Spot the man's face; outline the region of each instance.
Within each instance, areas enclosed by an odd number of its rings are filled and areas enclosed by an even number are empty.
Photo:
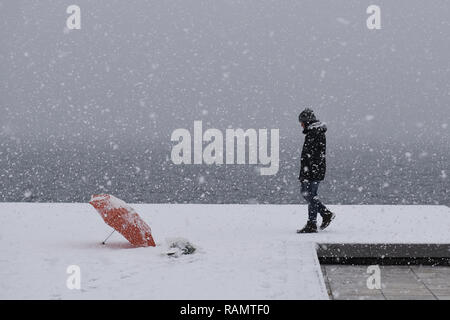
[[[303,129],[305,129],[305,125],[302,121],[301,124],[301,125]]]

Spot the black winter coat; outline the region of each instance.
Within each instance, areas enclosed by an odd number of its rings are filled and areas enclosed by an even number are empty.
[[[304,129],[305,139],[301,156],[301,165],[299,177],[299,180],[320,181],[325,178],[326,168],[326,138],[325,133],[327,130],[326,124],[317,121],[310,124]]]

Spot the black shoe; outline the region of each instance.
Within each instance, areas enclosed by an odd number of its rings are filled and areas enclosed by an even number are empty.
[[[308,221],[306,225],[303,229],[297,230],[297,233],[317,233],[317,227],[316,222],[314,222]]]
[[[323,230],[329,226],[329,225],[336,216],[334,213],[328,210],[327,210],[325,214],[321,217],[323,218],[322,223],[320,227],[320,230]]]

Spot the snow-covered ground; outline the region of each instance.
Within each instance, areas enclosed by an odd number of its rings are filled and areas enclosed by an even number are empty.
[[[450,243],[450,208],[443,206],[330,206],[337,214],[337,218],[326,231],[313,235],[297,235],[294,230],[304,225],[306,218],[306,206],[294,205],[202,205],[137,204],[132,206],[152,228],[157,247],[134,248],[119,234],[114,234],[105,246],[100,243],[112,231],[89,204],[25,203],[0,203],[0,298],[51,299],[322,299],[328,298],[314,247],[317,242],[361,243]],[[196,253],[175,258],[164,254],[168,248],[166,239],[184,237],[199,248]],[[81,269],[81,290],[69,290],[65,283],[69,276],[66,272],[68,265],[78,265]]]

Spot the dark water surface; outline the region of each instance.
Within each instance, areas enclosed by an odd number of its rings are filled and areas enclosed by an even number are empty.
[[[254,165],[175,165],[170,161],[171,144],[161,144],[149,146],[125,144],[117,145],[106,144],[102,146],[78,145],[59,143],[54,145],[65,147],[42,147],[38,145],[23,147],[24,143],[7,143],[0,148],[0,202],[87,202],[94,193],[110,193],[129,202],[142,203],[256,203],[291,204],[304,202],[299,193],[299,183],[297,179],[299,167],[299,144],[289,149],[280,144],[280,169],[275,176],[261,176]],[[326,180],[319,187],[319,194],[326,203],[335,204],[441,204],[450,205],[450,184],[447,176],[450,172],[449,149],[430,145],[426,147],[400,145],[387,147],[379,144],[367,146],[330,146],[327,155],[328,167]]]

